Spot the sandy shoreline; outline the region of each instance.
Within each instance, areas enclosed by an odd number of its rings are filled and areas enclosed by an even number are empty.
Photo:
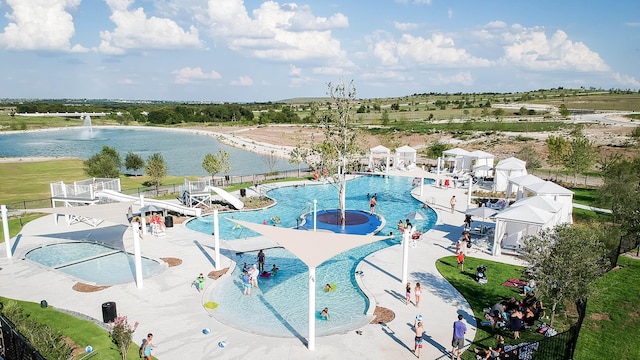
[[[175,132],[184,132],[197,135],[212,137],[224,144],[259,154],[272,154],[277,157],[288,159],[291,151],[294,147],[281,144],[273,144],[264,142],[256,141],[252,139],[236,135],[235,134],[257,129],[257,127],[252,127],[234,128],[235,130],[228,133],[221,132],[217,132],[202,128],[170,128],[139,126],[93,126],[97,129],[121,129],[144,130]],[[39,157],[0,157],[0,163],[33,162],[41,162],[46,161],[76,159],[72,157]],[[78,127],[63,127],[61,128],[55,128],[28,130],[8,131],[2,131],[1,133],[23,133],[78,129]]]

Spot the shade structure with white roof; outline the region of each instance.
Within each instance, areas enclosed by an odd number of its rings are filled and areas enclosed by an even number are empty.
[[[513,177],[508,180],[509,184],[508,184],[506,192],[506,197],[509,199],[515,188],[516,194],[516,200],[520,200],[523,196],[524,186],[542,182],[546,181],[532,174],[522,175],[524,176]]]
[[[508,186],[508,180],[511,178],[527,175],[526,162],[522,160],[518,159],[514,157],[512,157],[502,160],[496,165],[494,173],[494,185],[493,190],[497,192],[506,191]]]
[[[406,145],[395,149],[394,162],[393,167],[399,169],[410,169],[415,168],[417,159],[417,150],[409,146]]]
[[[562,222],[567,223],[572,223],[573,195],[572,191],[550,181],[545,181],[522,186],[526,192],[530,192],[535,196],[546,197],[562,205]]]
[[[469,153],[468,151],[460,148],[448,149],[450,150],[443,151],[442,155],[446,162],[452,163],[451,172],[467,171],[471,170],[471,158],[468,157]]]
[[[480,150],[476,150],[469,153],[466,157],[469,158],[475,176],[484,177],[488,177],[492,175],[492,171],[494,164],[494,155],[484,151]]]
[[[524,238],[530,235],[536,235],[540,230],[557,225],[554,222],[555,216],[552,212],[529,205],[522,206],[513,206],[503,211],[495,216],[496,225],[494,233],[492,252],[494,256],[500,255],[505,250],[518,252],[522,246]]]
[[[390,153],[390,149],[381,145],[376,146],[370,149],[369,158],[369,163],[368,168],[373,172],[379,167],[376,164],[376,159],[384,159],[385,169],[388,169],[391,155]]]
[[[254,223],[232,219],[228,219],[251,230],[259,233],[277,243],[289,251],[309,267],[309,333],[307,346],[309,350],[315,350],[315,293],[316,289],[315,270],[320,264],[341,253],[359,246],[390,238],[389,236],[359,235],[341,234],[323,231],[319,232],[284,228]]]

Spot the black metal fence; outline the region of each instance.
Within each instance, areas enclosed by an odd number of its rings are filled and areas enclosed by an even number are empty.
[[[39,354],[27,340],[16,330],[14,325],[6,318],[2,315],[0,315],[0,356],[6,360],[46,360],[43,356]]]

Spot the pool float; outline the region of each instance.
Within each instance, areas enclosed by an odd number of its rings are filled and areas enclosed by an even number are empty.
[[[233,230],[240,229],[241,227],[241,225],[237,224],[233,226],[232,229]]]
[[[270,272],[264,271],[260,274],[260,277],[268,278],[271,277],[272,274]]]
[[[330,283],[332,284],[329,284],[331,288],[331,291],[335,291],[337,286],[335,283]],[[324,289],[325,292],[329,292],[329,290],[325,288]]]
[[[281,220],[279,216],[275,216],[270,219],[271,221],[272,222],[278,224],[282,221]]]
[[[214,309],[218,307],[218,304],[215,302],[209,301],[204,304],[204,307],[208,309]]]

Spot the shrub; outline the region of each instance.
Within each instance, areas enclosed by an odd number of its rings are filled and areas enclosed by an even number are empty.
[[[110,334],[113,341],[117,346],[122,356],[122,360],[126,360],[128,350],[132,342],[132,336],[139,324],[138,322],[135,322],[133,326],[129,324],[126,316],[115,317]]]

